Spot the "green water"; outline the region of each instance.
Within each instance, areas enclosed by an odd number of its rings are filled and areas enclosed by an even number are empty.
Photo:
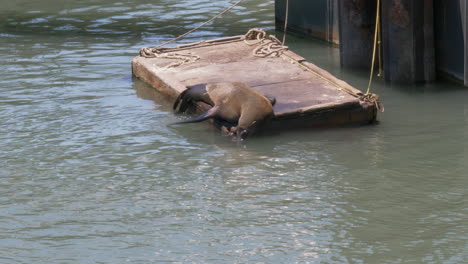
[[[142,46],[152,46],[170,39],[198,25],[229,5],[228,1],[183,0],[129,1],[22,1],[0,1],[0,193],[0,263],[360,263],[468,263],[468,89],[444,82],[422,86],[390,86],[377,79],[372,90],[381,96],[386,111],[378,117],[379,125],[347,128],[287,132],[253,139],[240,146],[221,136],[207,123],[168,129],[165,125],[179,119],[172,114],[170,102],[143,83],[131,77],[130,61]],[[274,1],[247,1],[231,13],[178,43],[242,34],[252,27],[260,27],[274,33]],[[288,44],[291,49],[360,89],[367,87],[367,73],[340,70],[338,50],[322,43],[288,36]]]

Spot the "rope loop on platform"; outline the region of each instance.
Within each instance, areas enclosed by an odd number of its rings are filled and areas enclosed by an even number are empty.
[[[360,100],[366,102],[375,106],[377,110],[377,111],[384,112],[384,110],[385,110],[383,105],[379,100],[379,96],[375,94],[369,93],[365,93],[367,94],[361,94],[359,97]]]
[[[280,56],[282,52],[288,50],[288,47],[283,45],[282,44],[277,38],[271,35],[266,39],[263,39],[259,46],[254,49],[253,51],[253,55],[257,57],[267,57],[271,55],[276,56]]]
[[[199,56],[191,53],[177,53],[173,52],[175,53],[164,53],[159,55],[159,58],[174,59],[179,61],[174,62],[170,64],[165,67],[166,69],[169,68],[175,67],[186,64],[192,63],[199,60],[200,58]]]
[[[157,57],[157,54],[160,54],[160,50],[159,50],[156,48],[144,47],[140,49],[139,54],[142,57],[149,58],[153,58]]]
[[[250,29],[244,36],[244,43],[250,46],[256,45],[260,43],[264,40],[266,36],[266,32],[264,30],[256,28],[252,28],[254,29]]]
[[[288,50],[288,47],[283,45],[279,39],[272,35],[267,36],[267,34],[264,30],[255,28],[249,30],[244,36],[244,43],[250,46],[258,45],[252,52],[254,56],[259,57],[267,57],[271,55],[278,56],[280,55],[282,51]]]
[[[169,68],[175,67],[186,64],[192,63],[200,59],[201,58],[197,55],[190,53],[165,52],[163,50],[156,48],[149,48],[145,47],[147,48],[141,48],[140,51],[140,56],[148,58],[157,58],[170,59],[179,60],[170,64],[165,67],[166,69]]]
[[[177,53],[179,51],[191,48],[212,46],[227,43],[241,41],[250,46],[256,46],[252,52],[253,56],[257,57],[280,56],[284,50],[288,50],[287,46],[282,45],[281,41],[271,34],[267,38],[267,33],[261,29],[254,28],[249,30],[246,34],[240,37],[234,37],[217,40],[205,41],[166,48],[153,47],[155,48],[145,47],[140,49],[140,56],[147,58],[155,58],[176,59],[181,60],[165,67],[168,68],[175,67],[180,65],[192,63],[200,59],[200,57],[191,53]]]

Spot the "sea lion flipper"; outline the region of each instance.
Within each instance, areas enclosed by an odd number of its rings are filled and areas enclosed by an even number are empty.
[[[174,106],[173,104],[173,109],[175,112],[182,113],[186,111],[189,106],[190,102],[198,102],[200,101],[210,105],[213,106],[214,104],[209,95],[206,89],[207,84],[198,84],[196,85],[187,87],[187,89],[180,94],[175,101]]]
[[[276,103],[276,98],[274,96],[267,94],[263,95],[269,100],[272,106],[274,106]]]
[[[174,125],[190,123],[202,122],[202,121],[215,117],[218,113],[220,107],[218,106],[217,106],[212,107],[212,108],[200,115],[191,119],[184,121],[177,122],[169,124],[170,125]]]
[[[173,124],[179,124],[199,122],[212,118],[217,122],[226,122],[231,123],[226,126],[226,131],[230,134],[237,135],[238,140],[244,140],[251,134],[255,134],[257,130],[261,129],[265,124],[269,122],[274,115],[273,106],[277,100],[273,96],[267,95],[263,95],[244,84],[239,82],[222,82],[218,83],[207,83],[190,86],[178,96],[173,107],[176,112],[184,112],[192,105],[197,102],[203,102],[212,106],[210,110],[194,118]]]
[[[184,99],[186,96],[186,92],[189,90],[184,90],[186,91],[181,92],[177,98],[176,99],[173,106],[173,110],[178,113],[184,111],[181,111],[181,109],[186,103],[184,105]],[[187,108],[185,107],[184,107],[185,109]]]
[[[200,101],[212,106],[214,106],[214,103],[211,98],[207,90],[207,85],[209,84],[204,83],[203,84],[199,84],[192,86],[190,86],[186,94],[187,98],[188,97],[192,100],[198,102]]]

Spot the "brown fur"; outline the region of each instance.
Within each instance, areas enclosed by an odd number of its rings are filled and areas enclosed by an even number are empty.
[[[197,85],[183,92],[177,99],[174,105],[175,111],[185,111],[187,103],[192,101],[203,101],[213,106],[209,111],[201,115],[190,120],[178,123],[184,123],[199,122],[210,118],[214,118],[224,120],[228,122],[237,123],[237,127],[233,130],[239,139],[244,139],[249,135],[254,133],[274,116],[272,103],[275,101],[271,100],[247,86],[246,84],[239,82],[223,82],[221,83],[210,83],[202,85]]]

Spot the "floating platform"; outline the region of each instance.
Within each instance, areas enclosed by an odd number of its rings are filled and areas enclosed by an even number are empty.
[[[345,82],[336,78],[326,71],[307,61],[302,57],[282,46],[277,39],[271,36],[267,38],[263,31],[257,32],[252,35],[250,31],[245,35],[194,43],[169,48],[155,49],[145,48],[141,50],[141,54],[132,60],[132,69],[135,76],[150,84],[156,89],[174,99],[189,86],[202,83],[217,82],[243,82],[259,92],[277,98],[274,107],[275,116],[271,124],[271,129],[291,129],[370,124],[376,120],[379,105],[377,96],[373,94],[365,95]],[[205,111],[209,106],[201,103],[193,108],[195,112]]]

